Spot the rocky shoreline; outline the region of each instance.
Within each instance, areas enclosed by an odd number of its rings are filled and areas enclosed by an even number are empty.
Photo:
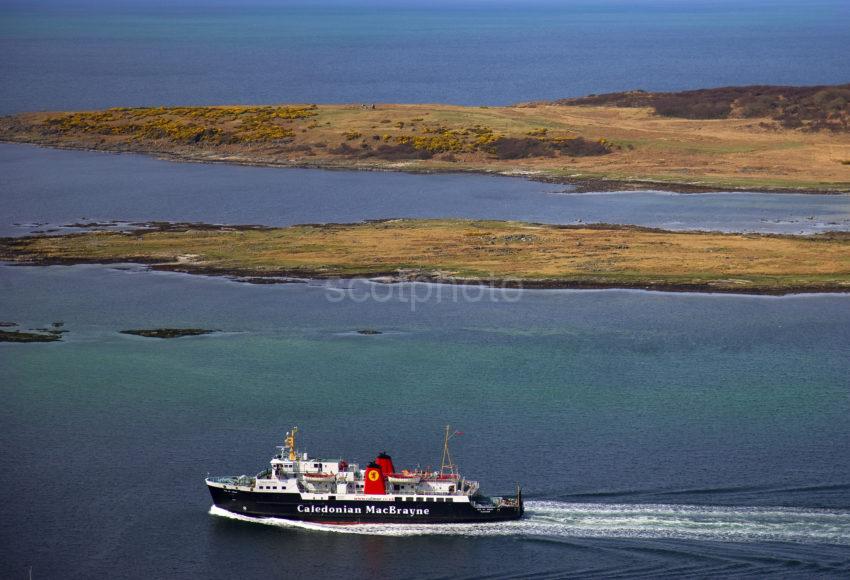
[[[35,333],[20,331],[6,331],[0,330],[0,342],[19,343],[38,343],[55,342],[61,340],[61,336],[56,334],[48,333]]]
[[[55,322],[49,327],[35,328],[31,328],[27,331],[19,330],[19,323],[5,321],[0,323],[0,327],[15,330],[4,330],[0,329],[0,342],[19,343],[44,343],[61,341],[62,335],[69,332],[63,328],[64,322]]]
[[[170,339],[191,336],[198,336],[220,332],[217,330],[194,328],[157,328],[153,329],[131,329],[118,331],[123,334],[138,336],[148,338]]]
[[[627,282],[623,281],[551,279],[526,279],[498,278],[486,279],[445,277],[424,272],[379,270],[345,277],[330,275],[320,271],[283,269],[265,271],[261,273],[248,269],[229,268],[225,269],[193,264],[165,264],[150,260],[142,260],[52,259],[47,258],[21,262],[7,262],[14,266],[40,266],[107,265],[121,263],[131,263],[141,265],[151,270],[212,277],[223,277],[239,283],[264,285],[301,284],[311,281],[327,282],[349,280],[363,280],[378,284],[421,283],[468,286],[480,286],[498,289],[521,290],[636,290],[657,292],[780,296],[803,294],[850,294],[850,285],[811,285],[773,288],[741,286],[737,288],[710,283],[680,283],[660,281]],[[127,334],[136,334],[127,330]]]

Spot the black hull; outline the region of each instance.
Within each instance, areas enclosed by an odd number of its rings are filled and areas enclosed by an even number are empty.
[[[519,519],[524,511],[520,498],[517,506],[492,506],[476,507],[468,502],[402,501],[398,499],[389,501],[373,500],[304,500],[299,494],[287,493],[254,492],[208,486],[214,503],[217,507],[241,515],[253,517],[272,517],[320,523],[355,524],[420,524],[443,523],[474,523],[504,521]]]

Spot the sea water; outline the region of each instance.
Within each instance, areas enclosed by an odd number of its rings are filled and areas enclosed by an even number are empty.
[[[558,224],[617,223],[672,229],[805,234],[850,229],[850,195],[774,194],[735,192],[680,194],[665,192],[601,192],[575,193],[570,186],[537,182],[525,179],[469,174],[415,174],[246,167],[219,164],[173,163],[140,155],[54,150],[27,145],[0,144],[0,189],[5,206],[0,217],[0,235],[14,236],[46,231],[50,233],[80,231],[66,226],[96,223],[154,221],[158,220],[281,226],[304,223],[337,223],[386,218],[438,218],[503,219]]]
[[[816,573],[839,575],[850,573],[850,473],[847,378],[850,374],[850,298],[845,295],[771,297],[655,293],[635,291],[541,291],[453,294],[444,286],[421,284],[385,286],[352,281],[344,300],[322,283],[261,285],[120,266],[0,267],[0,317],[31,329],[62,320],[69,331],[61,344],[0,345],[0,417],[4,440],[0,480],[8,500],[2,504],[3,575],[12,577],[30,563],[42,577],[115,575],[137,577],[287,574],[307,570],[356,577],[378,574],[434,577],[496,575]],[[402,466],[427,468],[439,462],[442,426],[449,423],[465,433],[455,440],[454,455],[467,475],[480,478],[486,493],[510,493],[519,482],[528,501],[528,518],[516,523],[463,527],[329,528],[270,520],[247,522],[213,509],[202,479],[207,475],[254,473],[263,469],[287,429],[298,424],[303,448],[316,455],[365,462],[384,449]],[[119,334],[119,330],[162,326],[220,329],[221,333],[163,341]],[[379,330],[379,335],[358,335],[363,328]]]
[[[751,573],[845,578],[849,573],[850,448],[850,300],[847,295],[769,297],[612,291],[467,292],[424,284],[318,283],[263,286],[116,265],[60,267],[0,267],[0,319],[33,329],[61,321],[69,332],[55,344],[0,344],[0,485],[0,576],[42,578],[151,577],[387,577],[739,576]],[[636,88],[669,90],[731,84],[848,82],[850,14],[844,2],[523,2],[411,3],[165,2],[73,0],[38,3],[9,1],[0,6],[0,112],[142,105],[302,102],[443,102],[488,105]],[[616,222],[684,229],[805,233],[847,228],[847,196],[675,195],[661,193],[573,194],[568,187],[484,176],[375,174],[171,164],[140,156],[63,152],[0,145],[0,225],[3,235],[20,235],[89,220],[180,220],[277,224],[393,217],[482,217],[562,223]],[[510,493],[519,481],[529,504],[526,520],[488,526],[331,528],[271,520],[246,522],[210,507],[204,475],[260,472],[288,428],[297,423],[310,453],[364,462],[386,449],[401,466],[432,465],[439,460],[441,428],[448,422],[465,433],[453,442],[456,460],[491,493]],[[122,335],[120,329],[193,325],[222,331],[208,336],[163,340]]]
[[[439,1],[413,0],[320,0],[316,2],[280,0],[191,0],[176,2],[161,0],[49,0],[37,3],[21,0],[5,0],[0,17],[0,115],[29,110],[72,110],[122,106],[305,102],[333,103],[434,102],[474,105],[495,105],[632,89],[667,90],[753,84],[824,84],[849,82],[850,9],[843,0],[691,0]]]

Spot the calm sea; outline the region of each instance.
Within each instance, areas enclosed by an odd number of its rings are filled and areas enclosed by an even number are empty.
[[[631,89],[670,90],[739,84],[806,84],[850,82],[850,7],[845,0],[647,0],[503,1],[392,0],[294,2],[267,0],[41,0],[4,0],[0,6],[0,115],[27,110],[96,108],[125,105],[308,102],[445,102],[461,104],[502,104]]]
[[[0,487],[0,577],[39,578],[428,577],[798,576],[847,577],[850,571],[850,295],[760,297],[608,291],[483,292],[444,286],[353,283],[262,286],[120,266],[0,267],[0,319],[32,329],[62,320],[69,332],[61,344],[0,345]],[[0,4],[0,115],[25,110],[196,103],[429,101],[494,104],[632,88],[673,89],[727,84],[847,82],[850,15],[845,2],[779,2],[361,3],[76,1]],[[629,193],[575,195],[563,186],[475,175],[407,175],[174,164],[143,157],[0,145],[0,235],[19,235],[88,220],[185,220],[276,225],[389,217],[480,217],[561,223],[614,222],[687,229],[805,233],[848,228],[849,196]],[[496,494],[523,482],[530,505],[524,521],[492,526],[318,529],[275,521],[260,525],[211,513],[203,476],[261,470],[286,430],[297,423],[309,452],[363,462],[385,449],[402,465],[433,464],[440,450],[440,429],[448,422],[464,432],[454,451],[464,471]],[[120,335],[119,329],[194,325],[222,330],[217,335],[164,341]]]
[[[69,331],[64,344],[0,345],[0,389],[4,452],[0,457],[0,483],[7,499],[0,504],[3,577],[25,577],[25,565],[33,564],[36,577],[289,577],[305,573],[351,577],[564,576],[797,574],[818,577],[850,575],[850,396],[850,296],[770,297],[717,296],[616,291],[532,291],[521,294],[457,293],[445,286],[355,284],[344,298],[320,284],[258,286],[218,279],[99,266],[33,268],[0,266],[0,316],[34,328],[62,319]],[[325,531],[275,522],[264,525],[213,515],[203,481],[205,474],[256,473],[264,467],[287,428],[298,424],[309,452],[364,462],[385,449],[402,465],[432,465],[439,459],[441,427],[448,422],[464,432],[454,451],[465,473],[482,478],[486,492],[506,492],[522,481],[529,501],[528,517],[519,523],[456,528],[424,527]],[[119,335],[117,330],[161,325],[218,328],[222,334],[168,341]],[[377,337],[356,334],[362,327],[381,330]]]
[[[558,224],[601,223],[630,224],[676,230],[708,230],[804,234],[850,229],[850,195],[772,194],[731,192],[680,194],[665,192],[572,193],[569,186],[536,182],[524,179],[468,174],[415,174],[267,168],[168,162],[139,155],[57,150],[0,142],[0,190],[5,207],[0,215],[0,235],[24,235],[33,232],[75,231],[64,226],[96,222],[166,220],[234,224],[292,225],[300,223],[343,222],[396,217],[505,219]]]

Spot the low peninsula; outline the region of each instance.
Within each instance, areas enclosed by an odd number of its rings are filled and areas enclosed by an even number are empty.
[[[667,93],[636,91],[497,107],[432,104],[390,104],[225,106],[123,107],[84,112],[35,112],[0,118],[0,141],[29,143],[62,148],[145,153],[172,160],[294,167],[311,167],[420,172],[465,171],[515,175],[576,185],[580,189],[622,189],[798,191],[812,193],[850,192],[850,85],[804,87],[746,86]]]
[[[321,279],[367,277],[389,282],[410,280],[533,288],[633,288],[659,290],[773,294],[850,291],[850,233],[838,232],[806,236],[701,232],[676,232],[629,226],[599,225],[560,226],[504,221],[436,220],[389,220],[347,224],[302,225],[280,228],[174,224],[127,232],[97,231],[55,236],[36,236],[0,239],[0,259],[20,264],[62,264],[139,262],[156,269],[198,274],[267,279],[286,277]]]

